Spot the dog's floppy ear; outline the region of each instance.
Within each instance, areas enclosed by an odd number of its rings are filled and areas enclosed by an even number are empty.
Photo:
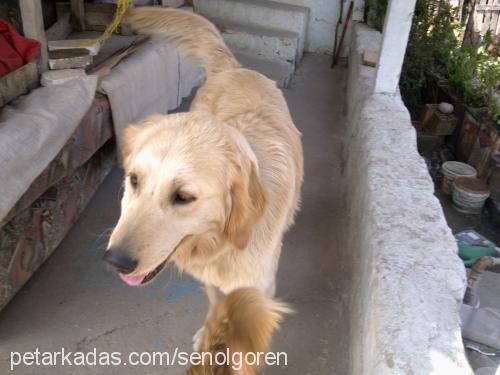
[[[252,163],[248,171],[243,171],[240,167],[233,181],[231,189],[231,211],[225,229],[225,235],[229,242],[239,249],[245,249],[249,243],[254,227],[262,216],[265,210],[267,202],[266,197],[267,195],[255,165]]]
[[[134,125],[128,127],[121,132],[119,144],[120,148],[121,159],[124,164],[126,164],[126,162],[133,150],[135,142],[138,138],[139,134],[142,130],[140,126]]]
[[[141,122],[136,124],[132,124],[125,128],[119,135],[119,145],[122,163],[125,165],[127,164],[127,160],[131,154],[135,146],[138,141],[140,133],[146,128],[153,125],[160,123],[164,116],[157,114],[148,117]]]

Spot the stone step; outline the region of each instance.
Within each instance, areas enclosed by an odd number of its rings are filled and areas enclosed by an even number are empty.
[[[210,20],[219,28],[226,43],[233,52],[242,52],[266,59],[275,60],[279,60],[294,64],[301,58],[298,54],[299,33],[254,25],[242,24],[216,18]]]
[[[285,88],[287,87],[294,72],[294,64],[277,60],[272,60],[256,57],[252,55],[240,52],[235,52],[234,54],[238,61],[246,68],[254,70],[277,82],[278,86]]]
[[[252,25],[294,32],[299,35],[297,56],[302,56],[309,15],[309,8],[267,0],[194,0],[194,8],[196,12],[208,18],[214,18],[247,25]]]

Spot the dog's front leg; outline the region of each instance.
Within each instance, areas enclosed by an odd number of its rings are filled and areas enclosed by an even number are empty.
[[[209,304],[208,312],[205,321],[210,317],[215,307],[219,301],[223,298],[223,294],[219,290],[217,287],[210,285],[205,285],[205,290],[208,298]],[[196,351],[200,351],[203,340],[204,325],[197,331],[193,337],[193,349]]]
[[[210,316],[214,308],[218,303],[224,296],[222,292],[216,287],[211,285],[206,285],[205,288],[209,303],[209,308],[208,312],[207,317]]]

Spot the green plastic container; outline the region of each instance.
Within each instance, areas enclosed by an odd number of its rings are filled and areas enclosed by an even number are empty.
[[[483,256],[498,256],[495,244],[480,234],[472,230],[467,230],[454,235],[457,241],[460,258],[464,261],[465,266],[469,267],[473,265],[477,260]]]

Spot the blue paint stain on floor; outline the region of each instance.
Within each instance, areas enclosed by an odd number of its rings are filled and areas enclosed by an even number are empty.
[[[174,282],[167,287],[167,293],[165,299],[166,302],[174,302],[179,300],[186,296],[191,295],[197,295],[202,293],[202,290],[199,284],[193,280],[193,281],[186,283],[182,283]]]

